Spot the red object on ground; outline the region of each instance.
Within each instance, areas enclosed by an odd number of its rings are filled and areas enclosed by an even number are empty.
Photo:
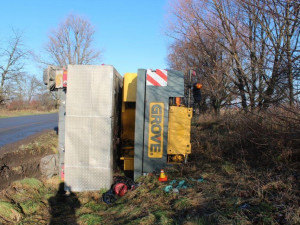
[[[116,195],[121,196],[121,197],[125,195],[125,194],[128,190],[128,188],[126,184],[122,183],[119,183],[114,186],[114,191]]]
[[[64,165],[61,165],[61,180],[64,181]]]
[[[67,87],[67,70],[64,69],[63,74],[63,87]]]

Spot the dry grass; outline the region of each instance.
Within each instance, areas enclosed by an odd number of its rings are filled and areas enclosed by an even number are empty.
[[[275,110],[268,113],[250,114],[239,113],[231,114],[226,113],[218,118],[207,115],[194,119],[192,131],[192,154],[187,165],[177,165],[166,170],[169,180],[184,180],[187,185],[187,189],[180,189],[178,193],[165,193],[164,189],[167,184],[159,183],[156,176],[146,176],[139,179],[140,186],[136,189],[131,191],[110,206],[101,201],[102,190],[96,192],[80,193],[71,196],[58,214],[51,215],[50,199],[56,196],[59,181],[56,177],[45,181],[38,192],[33,187],[31,192],[25,191],[24,200],[28,201],[28,194],[32,193],[32,203],[27,203],[33,210],[21,213],[17,203],[12,205],[22,218],[21,224],[33,224],[39,219],[39,224],[46,224],[50,221],[51,217],[55,217],[55,221],[70,224],[76,221],[79,225],[106,224],[182,224],[186,225],[201,224],[300,224],[300,200],[298,143],[299,139],[299,123],[290,121],[297,121],[299,114]],[[36,201],[42,201],[43,205],[34,205]],[[21,184],[12,186],[17,188],[19,193]],[[15,203],[8,198],[3,200],[10,203]],[[5,218],[16,218],[12,215]],[[9,192],[10,196],[13,196],[13,192]],[[203,177],[203,181],[197,180]],[[39,211],[35,211],[39,206]]]
[[[198,166],[190,165],[206,172],[205,177],[215,184],[214,188],[205,187],[204,192],[208,198],[216,199],[213,207],[219,215],[215,216],[217,225],[221,223],[260,224],[300,224],[299,208],[300,202],[299,189],[300,170],[299,160],[300,128],[299,111],[294,109],[280,109],[276,108],[262,113],[228,113],[216,118],[205,116],[198,118],[194,125],[192,135],[193,142],[197,145],[193,153],[191,164],[198,162]]]
[[[22,116],[35,115],[46,114],[55,113],[58,111],[56,110],[45,111],[33,110],[12,110],[14,111],[4,109],[0,109],[0,118],[4,118],[15,117]]]

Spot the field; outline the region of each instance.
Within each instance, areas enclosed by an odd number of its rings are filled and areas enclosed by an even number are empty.
[[[166,170],[169,182],[163,183],[158,182],[157,175],[151,174],[138,179],[139,186],[109,206],[102,201],[102,194],[107,190],[100,190],[95,192],[73,193],[66,193],[61,190],[61,181],[56,177],[47,180],[43,179],[27,178],[14,182],[2,191],[0,197],[0,223],[10,224],[77,224],[84,225],[103,224],[223,224],[300,224],[300,218],[300,164],[300,144],[300,126],[298,113],[291,111],[272,110],[267,113],[248,114],[237,112],[224,113],[220,116],[203,115],[193,119],[192,130],[192,152],[187,164],[177,165]],[[56,141],[57,136],[52,136],[52,141]]]
[[[3,118],[16,117],[21,116],[36,115],[43,114],[47,114],[57,112],[57,110],[44,111],[34,110],[14,110],[0,109],[0,119]]]

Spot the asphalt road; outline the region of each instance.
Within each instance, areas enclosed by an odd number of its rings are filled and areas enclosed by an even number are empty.
[[[58,116],[57,112],[52,114],[37,115],[29,116],[16,117],[8,118],[4,118],[0,119],[0,147],[26,138],[34,134],[45,130],[52,129],[57,129],[58,123]]]

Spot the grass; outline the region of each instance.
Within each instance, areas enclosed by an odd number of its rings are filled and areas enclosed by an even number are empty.
[[[80,225],[105,224],[165,224],[181,224],[185,225],[202,224],[300,224],[299,167],[299,158],[297,158],[296,140],[298,134],[280,126],[275,127],[264,120],[264,124],[252,117],[248,120],[242,119],[243,115],[228,115],[216,118],[205,116],[193,120],[192,135],[192,153],[187,164],[174,166],[165,170],[169,179],[168,183],[160,183],[155,175],[142,176],[138,179],[139,187],[120,198],[113,205],[108,205],[101,201],[101,197],[105,190],[72,194],[61,201],[57,196],[59,178],[53,178],[41,182],[34,180],[19,181],[6,190],[6,198],[2,199],[19,213],[22,218],[18,224],[34,224],[35,220],[42,224],[47,224],[50,220],[55,221],[59,224],[70,224],[76,222]],[[168,193],[163,190],[173,180],[177,180],[173,187],[177,186],[180,181],[185,181],[186,188],[181,188],[178,193],[172,191]],[[27,214],[22,207],[27,201],[32,210]],[[285,137],[286,143],[281,140],[282,132],[290,132],[291,136]],[[286,148],[290,151],[288,157],[283,154]],[[53,206],[54,202],[60,202],[55,208],[53,212]],[[275,123],[277,118],[267,118]],[[34,203],[38,204],[39,210],[34,207]],[[294,124],[293,131],[298,132]],[[265,141],[265,145],[261,146],[262,141]],[[17,193],[22,193],[20,199]],[[0,210],[0,219],[3,218]],[[255,136],[257,131],[260,135]],[[269,136],[272,130],[273,135]],[[252,151],[256,155],[251,155]]]
[[[18,110],[12,111],[1,109],[0,110],[0,118],[7,118],[14,117],[25,116],[34,115],[49,114],[59,112],[56,110],[46,111],[30,110]]]
[[[102,217],[98,215],[92,214],[83,214],[82,217],[81,215],[79,219],[80,223],[81,223],[89,225],[97,225],[101,223],[102,219]]]
[[[44,155],[54,154],[57,153],[57,147],[58,143],[57,139],[57,135],[55,131],[47,131],[42,133],[35,136],[29,138],[29,140],[25,140],[24,142],[26,143],[15,146],[13,146],[13,149],[5,149],[4,158],[11,158],[10,161],[11,161],[9,165],[10,169],[16,173],[24,173],[24,169],[22,164],[26,163],[28,161],[25,161],[36,157],[41,157]],[[16,161],[11,159],[16,158]]]
[[[3,224],[8,223],[12,223],[17,222],[21,220],[21,214],[14,206],[14,205],[8,202],[0,201],[0,223]]]
[[[29,153],[31,155],[35,155],[47,152],[54,154],[54,153],[58,153],[57,148],[58,143],[57,142],[57,135],[55,131],[48,131],[50,132],[46,132],[41,135],[40,135],[28,144],[20,145],[17,151],[20,153],[23,152]]]

